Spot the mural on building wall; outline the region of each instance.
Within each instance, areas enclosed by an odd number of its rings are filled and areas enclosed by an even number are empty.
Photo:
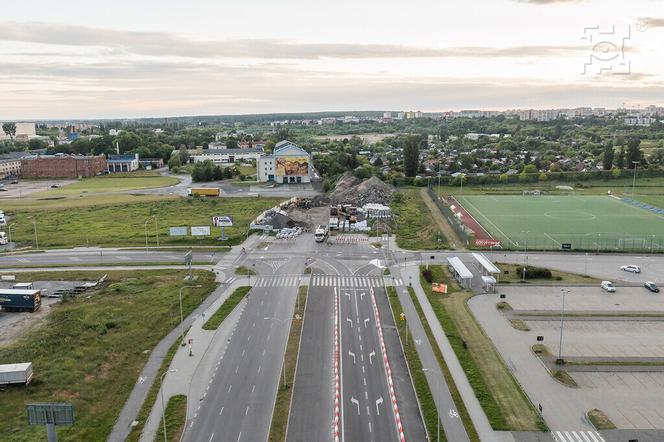
[[[309,158],[306,156],[297,157],[284,157],[276,158],[276,174],[282,176],[287,175],[285,176],[299,175],[301,176],[308,175],[308,166]]]

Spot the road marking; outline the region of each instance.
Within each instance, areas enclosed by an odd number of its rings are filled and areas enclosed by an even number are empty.
[[[357,406],[357,410],[359,416],[360,414],[360,410],[359,401],[353,397],[351,397],[351,403],[355,404]]]
[[[371,434],[372,430],[372,426],[371,422],[368,423],[369,427],[369,431]]]
[[[355,365],[356,361],[355,354],[353,352],[349,351],[348,350],[348,355],[352,357],[353,358],[353,362]]]
[[[229,387],[227,391],[229,393],[231,390],[232,389],[232,385],[229,385]]]
[[[245,412],[245,416],[247,416],[249,408],[249,406],[247,406]]]
[[[372,357],[375,357],[375,351],[373,351],[369,353],[370,364],[372,365]]]
[[[453,409],[450,409],[449,414],[450,418],[459,418],[459,415],[457,411]]]
[[[235,373],[237,374],[239,370],[239,365],[237,365],[236,368]]]
[[[368,393],[369,392],[365,391],[365,400],[368,400]]]
[[[261,369],[262,366],[260,364],[258,368],[258,373],[260,373]]]
[[[224,407],[222,406],[219,413],[219,416],[221,416],[224,410]]]
[[[376,407],[377,416],[378,415],[380,415],[379,409],[379,405],[383,404],[384,401],[382,395],[380,398],[375,401]]]
[[[366,386],[367,385],[366,381],[366,377],[363,377],[363,385]]]
[[[252,387],[252,388],[251,392],[254,393],[255,389],[255,383]]]
[[[367,325],[370,320],[370,318],[365,318],[364,323],[365,330],[367,327]]]
[[[242,432],[240,432],[237,439],[237,442],[239,442],[242,434]]]
[[[350,324],[351,329],[353,326],[353,322],[350,318],[346,318],[347,322],[351,323]]]
[[[213,432],[210,437],[208,442],[211,442],[212,441],[214,436],[214,432]]]

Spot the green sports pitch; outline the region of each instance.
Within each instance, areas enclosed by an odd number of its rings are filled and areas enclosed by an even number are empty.
[[[503,248],[521,250],[527,249],[558,250],[565,248],[594,251],[664,251],[664,215],[632,205],[615,197],[607,196],[531,196],[513,196],[462,195],[454,197],[495,240],[499,240]]]

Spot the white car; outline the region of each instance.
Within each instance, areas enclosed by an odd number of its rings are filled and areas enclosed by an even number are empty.
[[[0,214],[0,225],[5,225],[7,224],[6,221],[4,214]]]
[[[616,290],[616,289],[612,282],[608,281],[602,281],[601,286],[602,289],[607,291],[608,292],[615,292]]]
[[[621,270],[624,271],[634,273],[641,273],[641,268],[637,265],[623,265],[625,266],[621,266]]]

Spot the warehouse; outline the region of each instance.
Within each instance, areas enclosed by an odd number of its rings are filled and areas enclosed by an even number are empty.
[[[40,155],[32,156],[21,159],[22,176],[25,178],[68,178],[91,177],[103,174],[107,172],[107,161],[105,155],[91,156],[60,154],[53,155]]]
[[[261,182],[292,183],[311,183],[312,167],[311,156],[307,151],[289,141],[282,141],[276,144],[272,155],[261,157],[257,162],[257,180]]]

